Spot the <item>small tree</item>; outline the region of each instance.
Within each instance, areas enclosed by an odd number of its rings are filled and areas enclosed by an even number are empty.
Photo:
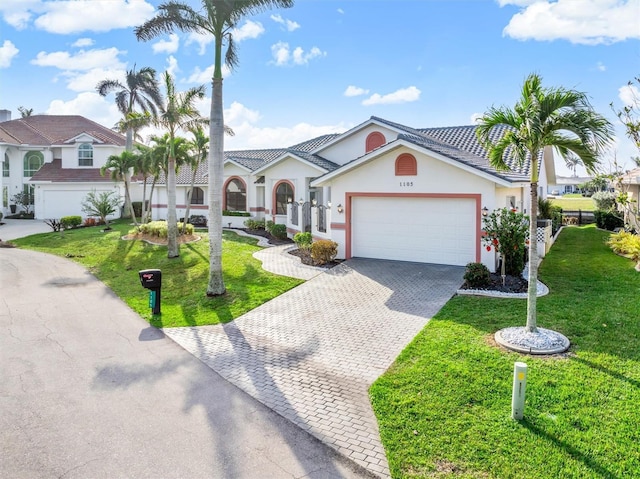
[[[494,211],[483,219],[485,235],[483,240],[489,252],[492,248],[502,256],[505,274],[515,276],[520,276],[524,268],[526,261],[526,247],[529,235],[529,217],[514,210],[504,209]]]
[[[31,212],[31,208],[34,202],[33,199],[33,195],[27,192],[23,191],[12,196],[12,202],[17,205],[22,207],[24,209],[24,213],[28,216]]]
[[[105,225],[105,229],[109,229],[108,216],[114,214],[118,209],[121,203],[121,199],[115,191],[106,191],[98,193],[94,190],[87,194],[87,195],[82,203],[82,211],[91,216],[98,216]]]

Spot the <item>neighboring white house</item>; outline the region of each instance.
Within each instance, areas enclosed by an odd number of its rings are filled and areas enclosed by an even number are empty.
[[[90,191],[116,191],[123,197],[123,185],[114,183],[108,175],[102,176],[100,170],[110,156],[119,154],[124,151],[125,137],[82,116],[52,115],[38,115],[12,120],[9,111],[0,109],[0,158],[3,158],[1,183],[2,199],[1,211],[5,214],[11,214],[13,196],[23,191],[32,194],[34,216],[38,219],[59,218],[63,216],[74,215],[86,216],[82,213],[81,203]]]
[[[485,263],[492,271],[495,267],[495,255],[481,247],[482,211],[507,207],[527,212],[529,208],[528,169],[499,172],[490,167],[484,148],[478,143],[475,126],[415,129],[376,117],[372,118],[342,134],[325,135],[287,148],[225,152],[223,208],[230,211],[245,211],[255,218],[262,218],[286,225],[290,236],[301,231],[310,231],[316,239],[327,238],[339,243],[339,258],[364,257],[458,265],[476,261]],[[546,197],[548,181],[555,182],[555,167],[551,149],[546,149],[539,158],[540,171],[539,196]],[[195,214],[206,214],[207,165],[201,165],[196,176]],[[164,178],[159,178],[152,206],[154,219],[165,218],[167,205]],[[178,176],[177,206],[179,218],[183,214],[191,171],[185,166]],[[242,227],[245,217],[225,216],[223,226]],[[496,130],[494,134],[499,137],[504,131]]]
[[[556,176],[556,179],[554,183],[550,183],[547,188],[547,193],[551,195],[560,195],[580,192],[579,186],[594,179],[590,176],[583,177],[575,176],[566,177],[564,176]]]

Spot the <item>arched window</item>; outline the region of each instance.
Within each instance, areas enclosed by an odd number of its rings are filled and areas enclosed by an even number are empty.
[[[88,143],[81,143],[78,148],[78,166],[84,166],[93,167],[93,146]]]
[[[44,157],[42,153],[37,151],[30,151],[25,154],[24,159],[24,172],[23,170],[24,177],[30,177],[34,174],[41,168],[44,163]]]
[[[246,188],[244,182],[237,178],[232,178],[227,183],[225,189],[225,205],[224,209],[230,211],[247,211],[246,204]]]
[[[2,171],[2,176],[5,177],[10,177],[10,166],[9,157],[7,153],[5,152]]]
[[[383,134],[376,131],[369,134],[366,139],[366,146],[365,148],[367,153],[385,144],[386,140]]]
[[[413,176],[417,175],[417,163],[416,158],[412,155],[408,153],[402,153],[397,157],[395,165],[395,172],[396,176]]]
[[[290,183],[286,182],[281,182],[276,185],[275,194],[275,215],[287,215],[287,205],[289,200],[293,200],[294,194],[293,188]]]
[[[204,203],[204,192],[201,188],[197,187],[194,187],[191,193],[191,197],[190,204],[195,205],[203,205]]]

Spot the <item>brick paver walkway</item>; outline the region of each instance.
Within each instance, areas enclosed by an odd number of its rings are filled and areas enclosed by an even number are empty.
[[[378,476],[389,477],[389,469],[368,395],[368,388],[391,364],[401,351],[455,292],[462,282],[464,268],[458,267],[362,259],[352,259],[326,272],[314,269],[310,280],[226,325],[164,329],[165,333],[228,380],[283,416]],[[277,259],[281,247],[264,250],[271,257],[266,262],[291,261],[287,258]]]

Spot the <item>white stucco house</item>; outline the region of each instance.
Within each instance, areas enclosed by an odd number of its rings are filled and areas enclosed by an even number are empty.
[[[108,175],[102,176],[100,170],[110,156],[120,154],[125,148],[125,137],[82,116],[54,115],[38,115],[12,120],[9,110],[0,110],[0,157],[2,161],[2,174],[0,186],[2,193],[1,211],[6,215],[11,213],[11,197],[22,191],[33,194],[33,211],[36,219],[46,219],[72,215],[87,216],[82,212],[81,203],[90,191],[116,191],[123,197],[123,183],[115,184]]]
[[[478,143],[474,126],[415,129],[376,117],[372,118],[341,134],[326,135],[285,148],[225,152],[223,205],[226,211],[247,211],[253,218],[262,218],[287,225],[289,236],[301,231],[310,231],[316,239],[331,239],[339,244],[339,258],[365,257],[444,264],[465,265],[470,262],[483,262],[493,271],[495,267],[495,255],[481,247],[482,212],[504,207],[515,208],[526,213],[529,209],[529,169],[499,172],[490,167],[484,148]],[[549,182],[555,182],[555,166],[551,149],[546,149],[538,159],[540,168],[539,196],[545,197]],[[194,214],[206,214],[207,171],[204,164],[197,173]],[[191,177],[190,168],[183,168],[178,176],[178,217],[184,213],[187,186]],[[166,218],[166,191],[161,177],[153,203],[153,218]],[[246,217],[224,216],[223,226],[242,227]],[[495,130],[496,137],[503,132]]]

